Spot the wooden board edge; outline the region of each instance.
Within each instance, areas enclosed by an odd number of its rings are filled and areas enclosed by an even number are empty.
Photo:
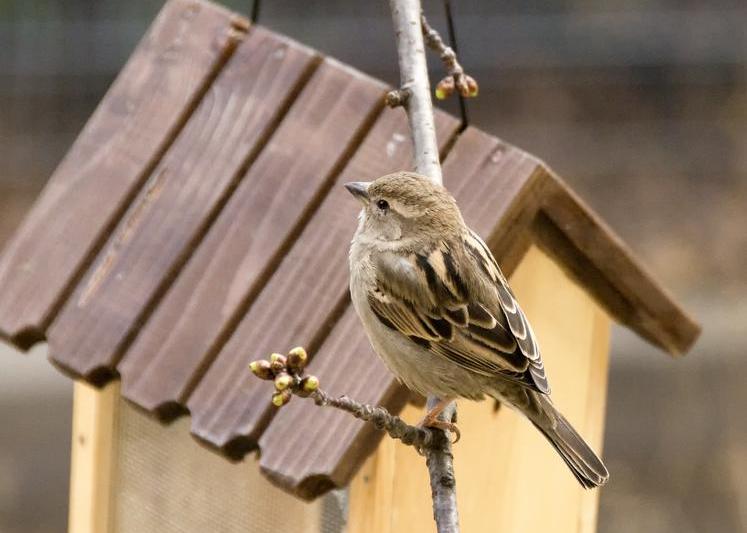
[[[675,301],[673,297],[653,276],[612,229],[556,175],[542,164],[543,199],[539,214],[532,225],[533,236],[540,246],[558,259],[570,275],[588,290],[619,321],[653,344],[676,356],[686,353],[696,341],[701,331],[699,324]]]
[[[586,417],[583,430],[592,448],[602,457],[604,438],[605,419],[607,399],[610,349],[611,319],[603,309],[599,308],[594,311],[591,340],[591,359],[589,371],[586,407]],[[600,493],[601,489],[584,491],[581,497],[581,506],[578,525],[578,533],[594,533],[597,527]]]
[[[119,382],[113,382],[100,390],[79,380],[74,383],[74,396],[68,529],[69,533],[112,533],[114,521],[114,505],[113,496],[118,428],[119,392]]]

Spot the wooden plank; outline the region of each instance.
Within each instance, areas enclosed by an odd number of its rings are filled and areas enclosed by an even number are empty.
[[[546,170],[543,177],[546,183],[542,209],[543,215],[534,226],[534,232],[538,241],[564,264],[566,269],[586,286],[607,308],[614,317],[654,344],[677,356],[686,352],[699,336],[700,327],[673,299],[635,258],[622,240],[574,193],[558,178]]]
[[[270,479],[303,497],[313,497],[329,486],[345,486],[382,434],[343,413],[321,412],[310,402],[297,402],[284,408],[274,419],[260,440],[262,470]],[[490,237],[500,220],[511,218],[515,198],[522,197],[532,188],[537,162],[525,153],[471,128],[461,135],[447,158],[444,167],[444,181],[459,203],[466,221],[478,233]],[[311,363],[308,371],[319,377],[325,390],[334,394],[347,394],[365,402],[383,405],[397,412],[405,395],[397,392],[396,382],[372,352],[355,312],[349,308]],[[365,380],[351,380],[349,376],[366,376]],[[264,395],[270,391],[263,386]]]
[[[113,486],[118,428],[119,382],[114,382],[102,389],[96,389],[82,382],[76,382],[74,386],[74,395],[71,468],[68,531],[72,533],[107,533],[113,531]]]
[[[611,323],[610,318],[604,310],[598,308],[594,314],[592,329],[591,350],[592,356],[590,364],[588,381],[589,385],[586,403],[586,416],[583,428],[587,441],[597,453],[601,454],[603,450],[604,431],[607,399],[609,366],[609,358]],[[600,491],[587,491],[582,494],[578,533],[592,533],[596,531],[599,506]]]
[[[211,79],[233,50],[237,34],[234,28],[246,24],[240,18],[213,4],[192,0],[171,0],[164,7],[70,150],[58,167],[35,205],[5,250],[0,260],[0,336],[10,339],[20,348],[27,348],[40,339],[72,285],[118,219],[134,194],[180,130]]]
[[[400,444],[390,438],[383,438],[373,454],[368,458],[350,484],[348,495],[348,510],[347,533],[368,533],[372,531],[379,533],[397,533],[392,529],[393,511],[400,503],[394,501],[394,485],[397,474],[395,456],[396,448]],[[406,531],[414,533],[430,533],[433,529],[433,524],[424,522],[419,524],[411,524]]]
[[[181,274],[118,367],[126,397],[148,410],[157,410],[163,417],[177,413],[215,354],[216,349],[244,315],[280,260],[308,221],[371,125],[383,105],[384,85],[327,59],[301,93],[281,125],[250,170]]]
[[[254,28],[239,46],[231,60],[212,85],[181,134],[159,164],[82,281],[49,329],[50,360],[67,371],[99,383],[113,375],[115,366],[131,339],[199,242],[253,160],[262,148],[317,63],[312,51],[260,28]]]
[[[405,118],[400,110],[384,113],[339,177],[314,216],[282,260],[276,271],[265,286],[188,401],[189,410],[192,415],[192,431],[198,437],[234,457],[240,457],[254,447],[272,412],[267,385],[251,377],[246,370],[247,361],[300,344],[306,346],[313,353],[348,303],[347,288],[348,270],[347,255],[351,236],[355,228],[358,207],[341,185],[347,181],[366,180],[407,166],[410,162],[409,135]],[[454,119],[439,112],[437,116],[437,131],[443,146],[459,126]]]
[[[494,413],[492,402],[459,401],[459,417],[462,439],[454,448],[458,503],[462,530],[477,533],[543,531],[593,533],[593,521],[584,521],[581,514],[589,511],[589,502],[593,503],[599,491],[583,491],[552,448],[533,426],[512,410],[503,408]],[[511,282],[540,340],[554,391],[554,401],[594,446],[601,439],[604,403],[591,405],[605,391],[609,321],[603,310],[548,257],[533,246],[519,265]],[[365,525],[372,521],[384,524],[384,531],[432,531],[430,491],[424,460],[410,448],[386,439],[351,482],[349,523],[353,531],[366,531]],[[409,405],[402,414],[409,421],[416,422],[423,412]],[[390,502],[390,507],[384,510],[373,507],[380,502]]]

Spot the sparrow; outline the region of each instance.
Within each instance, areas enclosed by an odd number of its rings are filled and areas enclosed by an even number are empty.
[[[435,395],[440,401],[424,416],[422,426],[456,430],[455,425],[437,418],[441,411],[454,399],[480,400],[488,396],[519,411],[542,433],[557,451],[584,488],[602,486],[610,477],[603,463],[553,404],[542,357],[530,325],[491,252],[481,238],[466,225],[454,199],[445,188],[416,173],[398,172],[367,182],[346,183],[345,187],[363,206],[349,252],[351,299],[373,348],[393,374],[408,388],[424,396]]]

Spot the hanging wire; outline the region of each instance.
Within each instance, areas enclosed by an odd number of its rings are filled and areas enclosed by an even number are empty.
[[[250,18],[251,23],[254,24],[258,23],[259,16],[261,4],[261,0],[253,0],[251,5]]]
[[[449,39],[449,45],[458,56],[458,49],[454,23],[450,0],[444,0],[444,6],[447,24]],[[469,119],[467,106],[465,98],[457,92],[461,119],[460,132],[465,130],[469,125]]]

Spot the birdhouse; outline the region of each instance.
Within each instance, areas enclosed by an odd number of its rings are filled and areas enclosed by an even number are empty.
[[[272,405],[267,384],[251,377],[247,362],[302,344],[311,356],[309,367],[328,392],[383,406],[413,422],[422,411],[372,351],[349,300],[347,254],[358,210],[341,183],[366,180],[411,166],[409,129],[403,111],[384,109],[385,84],[204,0],[169,0],[156,19],[0,257],[0,334],[20,348],[47,341],[51,363],[75,379],[70,525],[74,533],[330,531],[367,532],[432,531],[430,492],[422,457],[353,417],[297,398],[280,411]],[[461,207],[467,223],[485,239],[506,273],[540,341],[556,404],[597,452],[602,449],[611,322],[619,322],[673,355],[686,352],[700,329],[652,278],[605,223],[539,159],[472,126],[461,132],[457,119],[438,111],[435,117],[446,185]],[[488,403],[459,402],[460,441],[454,448],[461,523],[466,532],[594,531],[599,491],[584,491],[538,432],[513,412]]]

